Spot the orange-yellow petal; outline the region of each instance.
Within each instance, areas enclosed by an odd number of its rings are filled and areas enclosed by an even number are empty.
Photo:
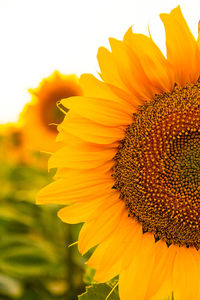
[[[70,224],[74,224],[84,222],[86,222],[91,216],[98,207],[104,203],[106,197],[102,197],[98,198],[94,197],[94,200],[92,200],[88,202],[83,202],[77,201],[76,203],[69,206],[63,208],[59,210],[58,215],[62,221]]]
[[[166,243],[161,240],[155,244],[155,267],[153,268],[148,287],[146,295],[146,298],[149,299],[155,295],[161,288],[163,284],[168,278],[171,274],[173,269],[173,265],[176,254],[176,247],[171,246],[169,249],[166,244]],[[166,293],[165,296],[167,295]]]
[[[103,179],[111,178],[111,169],[113,165],[113,161],[109,161],[104,164],[94,169],[88,169],[87,172],[83,172],[82,170],[66,168],[59,168],[54,176],[54,179],[64,179],[71,180],[71,178],[84,178],[84,180],[88,180],[88,178],[92,178],[97,177],[97,178],[101,177]]]
[[[132,236],[131,241],[127,246],[124,252],[122,257],[122,261],[121,270],[127,269],[130,264],[130,261],[133,262],[133,260],[137,259],[137,257],[140,251],[143,238],[142,227],[138,222],[134,220],[129,220],[134,223],[134,226],[132,226]],[[131,257],[131,261],[130,259]]]
[[[100,197],[104,197],[107,192],[108,196],[113,185],[113,181],[112,179],[92,178],[91,177],[87,178],[87,175],[81,177],[83,178],[73,177],[70,179],[59,179],[45,187],[39,192],[37,196],[37,200],[36,200],[38,204],[69,204],[78,201],[83,201],[87,202]]]
[[[63,99],[61,102],[65,107],[82,116],[97,123],[99,123],[105,126],[120,126],[129,125],[132,121],[132,112],[128,106],[122,105],[114,101],[109,101],[106,99],[93,98],[83,97],[74,97],[73,99],[71,98]]]
[[[169,300],[173,300],[172,295],[173,290],[171,281],[168,277],[168,280],[165,281],[162,286],[153,297],[145,299],[146,300],[165,300],[165,299]]]
[[[96,249],[94,253],[89,260],[88,264],[97,268],[97,271],[95,276],[96,280],[101,281],[105,281],[109,280],[113,277],[120,273],[122,265],[122,259],[125,249],[127,248],[134,238],[135,232],[137,230],[137,226],[135,226],[135,221],[127,217],[127,210],[125,209],[122,214],[119,222],[116,228],[113,232],[111,236],[101,245]]]
[[[145,71],[145,73],[150,82],[155,93],[161,93],[167,91],[171,91],[173,87],[174,83],[174,78],[172,70],[172,65],[171,67],[161,51],[158,47],[153,41],[151,37],[148,37],[142,34],[137,34],[132,32],[132,26],[126,33],[124,37],[124,42],[128,45],[138,58],[140,62],[142,67]]]
[[[177,254],[175,260],[173,274],[173,286],[174,296],[176,300],[178,300],[199,299],[197,298],[199,291],[200,280],[199,275],[199,268],[197,259],[194,253],[193,252],[197,250],[195,249],[188,249],[184,247],[180,247],[177,252]]]
[[[83,90],[84,94],[84,96],[93,98],[97,96],[98,94],[98,98],[110,100],[108,101],[114,101],[122,105],[128,106],[131,109],[135,108],[137,104],[142,104],[142,102],[138,99],[134,98],[130,93],[127,93],[123,90],[118,87],[112,85],[99,80],[96,78],[91,74],[83,74],[80,79],[80,84]]]
[[[95,246],[105,240],[114,230],[118,224],[120,220],[122,213],[124,209],[124,206],[123,202],[118,200],[118,193],[113,193],[113,196],[108,198],[102,207],[102,209],[98,208],[95,215],[99,217],[92,216],[92,219],[85,223],[82,228],[80,232],[79,239],[79,251],[83,254],[87,252],[91,248]]]
[[[147,234],[143,236],[140,251],[135,259],[131,262],[127,268],[121,271],[119,278],[119,292],[121,300],[133,300],[133,294],[135,299],[145,300],[145,297],[148,285],[154,265],[155,261],[155,243],[152,234]]]
[[[110,160],[114,157],[116,153],[116,149],[114,148],[115,149],[110,148],[106,149],[95,146],[90,146],[85,145],[85,149],[83,144],[81,145],[77,144],[79,145],[69,146],[65,146],[60,149],[53,154],[49,160],[49,168],[55,168],[62,167],[78,169],[83,169],[83,170],[91,168],[95,168],[105,163]]]
[[[116,61],[117,66],[122,79],[129,90],[134,95],[136,95],[144,100],[151,99],[155,94],[153,89],[151,83],[147,77],[145,71],[142,66],[136,54],[132,51],[130,47],[123,42],[112,38],[110,42],[112,53]]]
[[[106,48],[102,47],[100,47],[98,51],[97,57],[101,72],[101,76],[104,82],[105,81],[107,83],[120,88],[128,93],[130,92],[129,90],[123,82],[121,78],[120,79],[120,74],[114,58],[112,54]]]
[[[196,81],[199,75],[200,69],[200,55],[197,43],[188,26],[183,16],[179,5],[178,7],[174,9],[168,14],[161,14],[160,17],[164,24],[166,33],[167,58],[169,62],[173,67],[175,71],[175,82],[183,86],[188,82],[190,83]]]
[[[125,128],[111,127],[104,126],[100,124],[93,122],[88,119],[82,117],[70,111],[71,112],[68,112],[64,120],[61,125],[58,126],[58,131],[60,131],[62,135],[64,131],[78,137],[86,141],[99,144],[106,144],[111,143],[122,140],[124,136],[124,132]]]

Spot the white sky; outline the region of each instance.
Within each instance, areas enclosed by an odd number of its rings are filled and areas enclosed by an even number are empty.
[[[148,34],[148,24],[152,35],[157,44],[164,50],[165,39],[163,26],[159,18],[159,14],[163,12],[168,12],[179,4],[181,5],[182,11],[194,35],[197,36],[197,32],[198,22],[200,18],[200,5],[198,0],[163,0],[51,0],[0,0],[0,122],[16,121],[18,116],[24,105],[30,98],[27,89],[36,87],[43,77],[47,77],[56,69],[65,74],[73,73],[80,74],[89,72],[95,74],[98,70],[98,66],[96,58],[98,47],[103,46],[108,47],[108,37],[113,37],[121,39],[126,30],[132,25],[134,25],[134,31]]]

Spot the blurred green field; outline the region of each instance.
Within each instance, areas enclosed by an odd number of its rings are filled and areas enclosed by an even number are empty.
[[[52,173],[47,173],[47,169],[41,169],[20,163],[11,163],[1,158],[0,179],[0,299],[5,300],[9,299],[30,300],[49,300],[53,299],[64,300],[68,300],[77,299],[77,295],[81,294],[85,289],[85,284],[83,283],[84,259],[78,254],[77,246],[67,247],[72,243],[77,241],[80,225],[71,225],[63,224],[56,215],[58,210],[58,206],[36,206],[35,201],[36,193],[44,186],[52,181]]]

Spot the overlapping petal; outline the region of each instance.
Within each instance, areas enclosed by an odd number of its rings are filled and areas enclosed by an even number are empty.
[[[153,237],[151,234],[145,234],[142,240],[140,250],[137,254],[137,257],[133,257],[127,268],[122,270],[119,277],[119,293],[122,300],[132,300],[134,294],[135,299],[146,300],[146,294],[148,285],[153,269],[155,265],[155,245]]]
[[[109,179],[106,176],[101,178],[98,176],[91,177],[91,176],[83,173],[81,177],[62,178],[55,181],[42,189],[39,193],[37,197],[37,204],[69,204],[75,202],[83,201],[87,202],[93,200],[95,195],[96,199],[100,197],[105,197],[106,193],[110,194],[111,189],[113,185],[113,180],[109,175]]]
[[[174,264],[173,275],[173,285],[174,295],[175,299],[180,300],[194,299],[198,299],[199,291],[199,287],[200,283],[199,274],[200,269],[199,268],[199,257],[197,257],[196,252],[195,254],[196,249],[190,249],[190,251],[186,248],[185,247],[181,247],[177,253]]]
[[[107,161],[112,160],[115,155],[117,150],[116,147],[106,149],[96,145],[79,144],[77,145],[68,145],[63,147],[54,153],[51,157],[49,161],[49,168],[55,168],[64,167],[68,168],[81,169],[85,170],[86,169],[95,168],[100,166],[107,162]]]
[[[122,126],[131,124],[132,120],[132,112],[129,107],[121,104],[114,101],[109,101],[106,99],[96,98],[82,97],[78,97],[63,99],[61,102],[65,107],[74,112],[82,116],[83,117],[105,126]]]
[[[116,142],[118,142],[124,138],[125,130],[125,126],[115,127],[107,127],[80,116],[80,115],[76,114],[72,111],[68,112],[64,120],[61,125],[58,126],[58,130],[62,135],[68,133],[82,139],[82,140],[98,144],[110,144]],[[78,126],[78,131],[77,129]]]
[[[198,79],[200,70],[200,52],[197,43],[188,26],[183,16],[179,5],[178,7],[174,9],[168,14],[161,14],[160,17],[164,24],[166,33],[167,58],[169,62],[173,67],[175,75],[175,82],[183,86],[187,83],[195,82]]]
[[[142,34],[136,34],[132,32],[132,27],[126,33],[124,37],[124,42],[128,45],[138,58],[140,62],[141,66],[145,71],[145,73],[153,88],[154,93],[162,93],[167,91],[171,91],[173,89],[174,81],[174,75],[172,67],[156,44],[154,42],[151,37],[148,37]]]
[[[113,193],[110,197],[107,202],[105,202],[101,209],[99,207],[90,220],[84,224],[80,232],[79,237],[79,251],[83,254],[87,252],[90,249],[98,244],[103,242],[113,232],[120,221],[121,216],[124,210],[123,202],[118,200],[118,196]]]

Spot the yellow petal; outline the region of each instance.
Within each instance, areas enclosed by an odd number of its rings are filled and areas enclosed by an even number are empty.
[[[172,298],[172,294],[173,290],[171,281],[169,278],[168,280],[164,282],[162,286],[159,290],[154,296],[150,298],[146,297],[146,299],[144,300],[163,300],[167,299],[169,300],[173,300]]]
[[[82,170],[66,168],[59,168],[56,173],[54,177],[54,179],[58,179],[62,178],[64,179],[71,180],[71,178],[86,178],[83,180],[88,180],[88,178],[92,178],[96,177],[98,178],[101,176],[102,179],[112,178],[111,177],[112,172],[111,169],[113,165],[113,161],[109,161],[104,164],[96,168],[90,169],[89,169],[85,172],[82,171]]]
[[[140,251],[143,238],[142,227],[138,222],[133,219],[129,219],[131,220],[129,221],[133,223],[132,230],[132,236],[131,241],[127,246],[124,252],[122,257],[122,261],[121,270],[127,269],[131,262],[132,262],[137,259],[137,255],[138,256]]]
[[[87,264],[96,269],[96,271],[94,279],[95,280],[99,282],[104,282],[108,281],[119,274],[120,273],[121,265],[121,261],[120,259],[115,261],[114,263],[109,265],[109,268],[105,268],[107,269],[101,268],[102,261],[104,257],[104,256],[107,252],[107,249],[111,242],[111,237],[108,237],[107,239],[103,241],[100,245],[98,245],[94,252],[88,261]],[[113,252],[111,253],[110,254],[111,257]]]
[[[173,275],[173,284],[174,296],[176,300],[186,300],[191,299],[198,300],[199,286],[200,283],[198,261],[197,257],[196,257],[193,252],[197,250],[195,249],[188,249],[184,247],[180,247],[177,252],[176,258],[175,259]]]
[[[111,265],[110,266],[110,267],[105,270],[101,269],[100,270],[96,270],[95,277],[94,275],[94,280],[98,281],[99,282],[106,282],[110,280],[116,276],[120,273],[121,264],[121,260],[117,260]]]
[[[112,160],[116,153],[117,149],[106,149],[91,145],[89,145],[85,144],[85,148],[84,149],[84,144],[81,145],[77,144],[78,145],[65,146],[60,149],[53,154],[49,160],[49,168],[66,167],[66,168],[85,169],[95,168],[105,163],[110,160]]]
[[[58,130],[63,133],[63,132],[67,132],[84,140],[90,142],[100,144],[106,144],[111,143],[122,140],[124,138],[125,130],[124,128],[110,127],[104,126],[97,123],[91,121],[78,115],[73,112],[69,111],[61,125],[58,126]]]
[[[135,232],[137,230],[137,226],[135,226],[135,222],[132,219],[128,218],[128,211],[125,209],[121,217],[120,221],[118,225],[109,238],[105,241],[106,247],[104,245],[100,245],[95,251],[91,257],[88,262],[89,265],[94,266],[97,270],[95,277],[95,280],[100,281],[107,281],[120,273],[121,269],[122,262],[122,258],[124,254],[125,249],[127,248],[134,238]],[[98,258],[101,257],[101,259]]]
[[[172,91],[174,84],[174,78],[171,67],[159,48],[153,41],[151,37],[148,37],[142,34],[136,34],[132,32],[132,27],[126,33],[124,37],[124,42],[128,45],[138,58],[145,73],[151,83],[154,93],[162,93],[166,91]]]
[[[146,99],[150,99],[154,96],[154,92],[152,88],[151,83],[147,77],[143,68],[138,58],[132,50],[125,43],[118,40],[112,38],[111,40],[110,38],[110,46],[111,44],[112,53],[116,61],[120,75],[125,84],[134,96],[135,95],[145,100]]]
[[[98,207],[104,203],[106,197],[97,198],[95,197],[94,199],[88,202],[79,202],[75,204],[73,204],[67,207],[65,207],[60,210],[59,209],[58,215],[62,221],[67,223],[74,224],[84,222],[86,222],[91,216]]]
[[[99,80],[96,78],[91,74],[83,74],[80,79],[80,84],[83,90],[84,94],[84,96],[93,98],[97,96],[98,94],[98,98],[105,99],[119,103],[119,104],[128,106],[129,108],[134,107],[135,107],[133,99],[133,95],[127,93],[119,88],[112,85]],[[138,102],[139,104],[139,100],[138,98]]]
[[[119,292],[121,300],[133,300],[133,294],[135,299],[144,300],[151,274],[154,267],[155,257],[155,246],[153,236],[152,234],[144,234],[140,251],[137,256],[137,259],[130,263],[127,269],[125,269],[120,273],[119,280]]]
[[[94,98],[84,97],[76,97],[72,98],[63,99],[61,102],[65,107],[82,116],[97,123],[101,124],[105,126],[118,126],[129,125],[132,121],[132,112],[128,106],[122,105],[116,102],[105,99]]]
[[[188,82],[190,83],[195,82],[198,78],[200,70],[200,56],[199,51],[196,40],[194,38],[183,16],[179,5],[178,7],[172,10],[170,14],[161,14],[160,17],[164,24],[166,33],[167,60],[172,64],[175,71],[175,81],[179,84],[183,86]]]
[[[43,188],[37,195],[37,204],[67,204],[72,203],[78,201],[90,201],[97,198],[101,197],[105,197],[106,192],[109,196],[112,191],[111,189],[113,185],[113,179],[104,180],[103,178],[90,178],[92,177],[87,178],[87,174],[84,175],[86,176],[81,178],[75,177],[70,178],[72,179],[59,179]]]
[[[123,90],[129,93],[129,90],[123,82],[121,78],[120,77],[119,71],[117,67],[116,62],[114,59],[113,55],[105,48],[104,47],[100,47],[98,51],[97,57],[101,72],[102,79],[107,83],[108,83],[114,86],[118,87]]]
[[[113,232],[120,220],[120,218],[124,209],[124,203],[118,199],[118,192],[117,194],[113,194],[113,198],[109,197],[107,201],[103,205],[102,209],[99,208],[96,212],[96,216],[98,215],[98,218],[92,216],[92,219],[85,223],[82,228],[80,232],[79,239],[79,251],[83,254],[87,252],[91,248],[102,242],[104,240]]]
[[[161,240],[155,244],[155,267],[153,268],[148,287],[146,297],[146,299],[149,299],[155,295],[161,288],[163,284],[168,278],[171,275],[173,267],[174,259],[176,255],[176,249],[177,247],[170,246],[170,248],[167,247],[166,243]],[[168,293],[164,295],[167,297]]]
[[[198,36],[197,43],[200,48],[200,20],[198,23]]]

